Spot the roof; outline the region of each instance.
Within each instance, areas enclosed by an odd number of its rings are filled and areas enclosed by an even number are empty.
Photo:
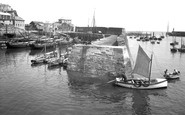
[[[31,24],[32,22],[35,23],[44,23],[40,21],[32,21]]]
[[[15,20],[20,20],[24,21],[24,19],[20,18],[22,17],[16,16],[15,15]]]
[[[11,16],[9,13],[0,12],[0,15],[6,15]]]
[[[45,24],[43,22],[37,21],[34,21],[30,22],[31,23],[29,24],[34,23],[37,25],[43,26]]]

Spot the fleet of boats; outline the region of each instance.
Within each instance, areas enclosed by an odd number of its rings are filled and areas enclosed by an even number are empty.
[[[5,43],[8,49],[9,48],[24,48],[29,46],[29,41],[27,39],[23,38],[15,38],[11,40],[10,41]]]
[[[133,38],[137,38],[137,41],[140,41],[145,42],[150,41],[151,44],[156,44],[154,43],[160,44],[160,41],[165,37],[162,35],[157,37],[153,34],[155,33],[153,33],[152,37],[150,33],[150,35],[146,34],[145,36],[145,34],[137,37],[136,36]],[[131,36],[130,38],[132,38]]]
[[[32,49],[42,49],[46,46],[48,48],[54,47],[56,44],[65,45],[72,44],[73,40],[69,35],[64,36],[65,34],[61,37],[57,38],[51,38],[48,36],[43,36],[45,35],[38,37],[40,36],[35,36],[35,38],[31,39],[29,39],[23,36],[22,37],[18,37],[12,38],[8,41],[3,41],[1,44],[0,42],[1,46],[6,46],[6,48],[23,48],[30,47]]]
[[[181,37],[181,43],[179,48],[178,48],[175,46],[179,44],[178,43],[174,37],[174,41],[169,44],[173,47],[169,50],[172,50],[170,51],[174,53],[178,51],[179,52],[184,53],[185,51],[185,47],[183,39],[183,37]]]
[[[125,88],[138,89],[150,89],[167,88],[168,84],[168,80],[172,80],[181,78],[180,77],[180,71],[171,73],[164,72],[166,73],[162,76],[165,78],[153,78],[151,75],[153,54],[152,53],[150,58],[142,48],[143,47],[139,46],[135,65],[132,74],[132,78],[129,78],[123,74],[119,76],[114,80],[114,84]],[[43,36],[37,39],[33,40],[28,40],[24,38],[11,39],[10,41],[3,43],[6,44],[7,48],[22,48],[29,47],[32,49],[43,49],[41,55],[37,56],[36,58],[31,60],[32,65],[41,64],[46,63],[44,64],[48,64],[48,68],[50,68],[58,66],[62,66],[67,69],[68,60],[68,56],[69,52],[64,53],[66,54],[61,54],[54,50],[50,52],[46,53],[48,48],[52,47],[56,47],[56,44],[65,45],[71,44],[74,40],[68,36],[64,35],[60,36],[62,37],[56,38],[49,38],[45,36]],[[146,36],[142,36],[136,41],[149,41],[153,44],[158,43],[159,45],[160,41],[164,38],[164,36],[156,37],[154,35],[150,37]],[[185,46],[181,37],[181,47],[176,49],[175,45],[179,44],[178,43],[175,38],[174,38],[172,43],[169,44],[173,46],[171,49],[172,53],[177,51],[181,52],[185,52]],[[135,39],[138,37],[134,37]]]

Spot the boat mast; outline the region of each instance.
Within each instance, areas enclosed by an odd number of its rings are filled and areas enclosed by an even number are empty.
[[[150,69],[149,74],[149,84],[150,82],[151,72],[152,66],[152,62],[153,54],[151,54],[151,60],[149,61],[151,61],[149,69]]]
[[[94,11],[92,23],[92,33],[95,33],[96,32],[96,28],[95,15],[95,9]]]
[[[181,38],[181,50],[182,48],[182,36]]]
[[[167,36],[169,32],[169,22],[168,22],[166,35]]]
[[[44,46],[44,56],[46,60],[46,43]]]

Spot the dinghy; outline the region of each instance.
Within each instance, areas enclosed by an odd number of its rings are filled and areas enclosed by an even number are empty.
[[[181,78],[180,77],[180,71],[178,71],[175,69],[173,73],[167,73],[167,70],[165,71],[163,77],[164,75],[164,79],[165,78],[168,80],[173,80]]]

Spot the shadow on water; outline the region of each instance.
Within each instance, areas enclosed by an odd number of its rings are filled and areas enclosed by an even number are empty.
[[[31,49],[29,53],[29,55],[34,55],[32,56],[44,53],[44,49]],[[54,48],[48,48],[46,51],[46,53],[49,52],[54,51]]]
[[[138,90],[134,90],[136,91],[133,91],[132,100],[133,104],[132,106],[134,114],[139,115],[149,115],[151,114],[150,109],[150,99],[148,95],[149,95],[147,91]]]
[[[62,66],[58,65],[57,66],[53,66],[49,67],[49,65],[47,69],[50,71],[55,70],[59,70],[57,69],[62,70],[60,69],[65,70]]]
[[[17,53],[21,53],[29,51],[29,48],[19,48],[15,49],[6,49],[5,54],[10,54]]]
[[[168,83],[175,83],[180,81],[180,79],[171,79],[173,80],[168,80]]]

